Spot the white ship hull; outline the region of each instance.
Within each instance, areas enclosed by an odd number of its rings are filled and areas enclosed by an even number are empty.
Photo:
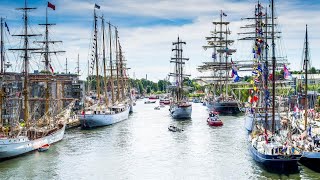
[[[176,106],[178,105],[173,105],[170,109],[171,116],[175,119],[189,119],[191,118],[192,110],[192,106],[182,107]]]
[[[46,144],[52,144],[57,142],[63,139],[64,134],[66,125],[63,126],[63,127],[52,134],[35,140],[29,140],[27,136],[20,136],[16,138],[0,138],[0,160],[2,159],[6,159],[21,155],[25,153],[27,153],[36,150]]]
[[[128,106],[125,111],[114,114],[90,114],[80,115],[79,117],[81,125],[81,127],[86,129],[91,128],[103,126],[111,125],[127,119],[128,119],[130,109]]]

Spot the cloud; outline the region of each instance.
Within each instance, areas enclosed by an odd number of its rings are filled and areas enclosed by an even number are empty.
[[[172,42],[176,40],[178,35],[187,43],[185,50],[185,56],[191,58],[187,65],[187,72],[196,77],[200,75],[195,68],[203,62],[212,60],[210,50],[204,51],[202,47],[206,43],[205,38],[213,28],[211,21],[219,19],[220,9],[224,10],[228,16],[226,17],[231,23],[230,29],[232,33],[231,38],[236,39],[240,38],[236,33],[240,32],[240,26],[246,24],[239,18],[252,16],[254,12],[254,1],[212,0],[186,0],[182,1],[156,0],[145,1],[141,0],[116,0],[104,1],[96,1],[100,6],[99,15],[103,14],[109,20],[118,26],[120,38],[128,64],[132,68],[130,72],[132,77],[134,71],[137,78],[145,77],[148,73],[151,80],[164,79],[173,66],[169,62],[172,52]],[[91,45],[94,1],[84,0],[52,0],[58,10],[50,12],[50,19],[58,25],[52,28],[52,39],[65,41],[62,45],[56,47],[67,51],[65,55],[58,56],[53,64],[59,72],[64,70],[65,57],[69,59],[70,71],[75,69],[76,65],[77,54],[80,53],[82,80],[87,74],[87,64]],[[320,57],[320,52],[316,51],[320,46],[319,29],[318,25],[320,21],[319,3],[312,4],[301,1],[295,0],[289,2],[277,1],[276,12],[282,33],[282,49],[287,56],[292,69],[299,70],[296,64],[300,64],[304,38],[305,24],[309,23],[310,45],[313,59]],[[14,32],[21,26],[21,15],[12,9],[22,4],[14,3],[7,3],[0,7],[0,15],[6,15]],[[234,47],[239,50],[233,59],[246,59],[251,57],[250,47],[252,43],[235,42]],[[42,2],[37,1],[31,5],[41,7],[30,16],[33,25],[43,21],[44,10]],[[319,68],[320,62],[313,60],[313,65]],[[43,30],[33,26],[36,32],[43,32]]]

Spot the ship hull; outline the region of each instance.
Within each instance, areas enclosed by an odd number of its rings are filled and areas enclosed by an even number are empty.
[[[63,127],[52,134],[35,140],[30,140],[25,136],[21,136],[17,138],[13,139],[0,139],[0,160],[8,159],[36,150],[41,147],[47,144],[52,144],[57,142],[63,139],[64,134],[66,126],[65,124]]]
[[[183,107],[175,105],[171,108],[170,107],[170,112],[171,116],[175,119],[190,119],[191,117],[192,112],[192,108],[191,104],[190,106]]]
[[[252,157],[255,161],[261,165],[269,170],[273,171],[292,170],[294,171],[295,170],[298,168],[298,164],[297,163],[299,160],[301,156],[302,155],[292,155],[288,156],[280,155],[266,155],[261,153],[257,151],[258,150],[251,145],[250,144],[249,150]]]
[[[81,128],[86,129],[88,129],[98,127],[111,125],[122,121],[128,119],[130,109],[128,106],[125,111],[115,114],[90,114],[80,115],[79,117],[81,125]]]
[[[207,107],[210,111],[215,111],[217,112],[221,115],[237,115],[241,113],[240,108],[239,110],[238,103],[234,101],[223,102],[223,101],[221,102],[210,102],[206,103]]]
[[[302,156],[299,162],[303,165],[317,172],[320,172],[320,152],[303,152]]]
[[[240,109],[239,108],[237,102],[232,102],[233,101],[229,102],[215,102],[213,106],[214,110],[215,111],[220,113],[218,114],[225,115],[236,115],[240,113]]]

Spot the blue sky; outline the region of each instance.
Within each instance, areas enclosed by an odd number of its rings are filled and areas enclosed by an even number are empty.
[[[221,9],[229,16],[225,17],[231,22],[232,39],[238,39],[237,34],[240,30],[240,26],[246,24],[239,19],[252,15],[256,1],[251,0],[146,0],[50,0],[51,3],[56,5],[56,11],[49,10],[49,20],[57,24],[52,30],[52,39],[65,41],[62,45],[53,47],[57,50],[62,49],[67,53],[54,57],[53,64],[55,71],[63,71],[65,58],[69,58],[69,71],[75,72],[77,54],[80,54],[82,78],[86,77],[90,40],[92,31],[93,9],[95,3],[99,4],[101,8],[98,13],[119,27],[119,34],[128,64],[131,68],[130,75],[135,74],[137,78],[145,77],[145,73],[152,80],[164,79],[170,70],[171,42],[176,40],[178,34],[186,42],[185,53],[191,59],[187,64],[187,72],[196,77],[200,75],[196,68],[201,62],[210,60],[211,52],[203,50],[202,45],[206,45],[205,38],[213,27],[210,21],[217,20]],[[289,68],[296,70],[300,69],[305,23],[309,23],[309,28],[312,64],[320,69],[320,63],[317,59],[320,55],[318,50],[320,46],[319,28],[320,20],[320,2],[316,0],[305,1],[301,0],[280,1],[276,0],[276,6],[278,19],[282,33],[281,49],[287,56],[290,64]],[[1,0],[0,9],[0,15],[5,17],[10,28],[11,34],[20,32],[22,15],[14,8],[23,6],[25,0]],[[44,31],[36,25],[44,21],[47,1],[41,0],[28,0],[29,6],[39,8],[31,12],[30,17],[32,30],[38,34]],[[239,49],[233,59],[239,59],[247,58],[246,54],[251,55],[241,42],[236,42],[233,47]],[[40,58],[35,58],[32,69],[41,68]],[[13,63],[18,63],[17,54],[7,53]],[[10,47],[15,45],[19,42],[10,37]],[[261,0],[263,4],[269,2]]]

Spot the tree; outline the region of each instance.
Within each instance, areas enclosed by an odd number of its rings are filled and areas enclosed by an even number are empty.
[[[309,71],[310,74],[316,74],[317,72],[316,68],[315,67],[311,67],[311,69]]]
[[[151,87],[149,85],[147,88],[147,92],[145,93],[150,94],[151,92]]]
[[[143,94],[145,90],[141,81],[138,81],[137,83],[140,95],[141,94]]]

